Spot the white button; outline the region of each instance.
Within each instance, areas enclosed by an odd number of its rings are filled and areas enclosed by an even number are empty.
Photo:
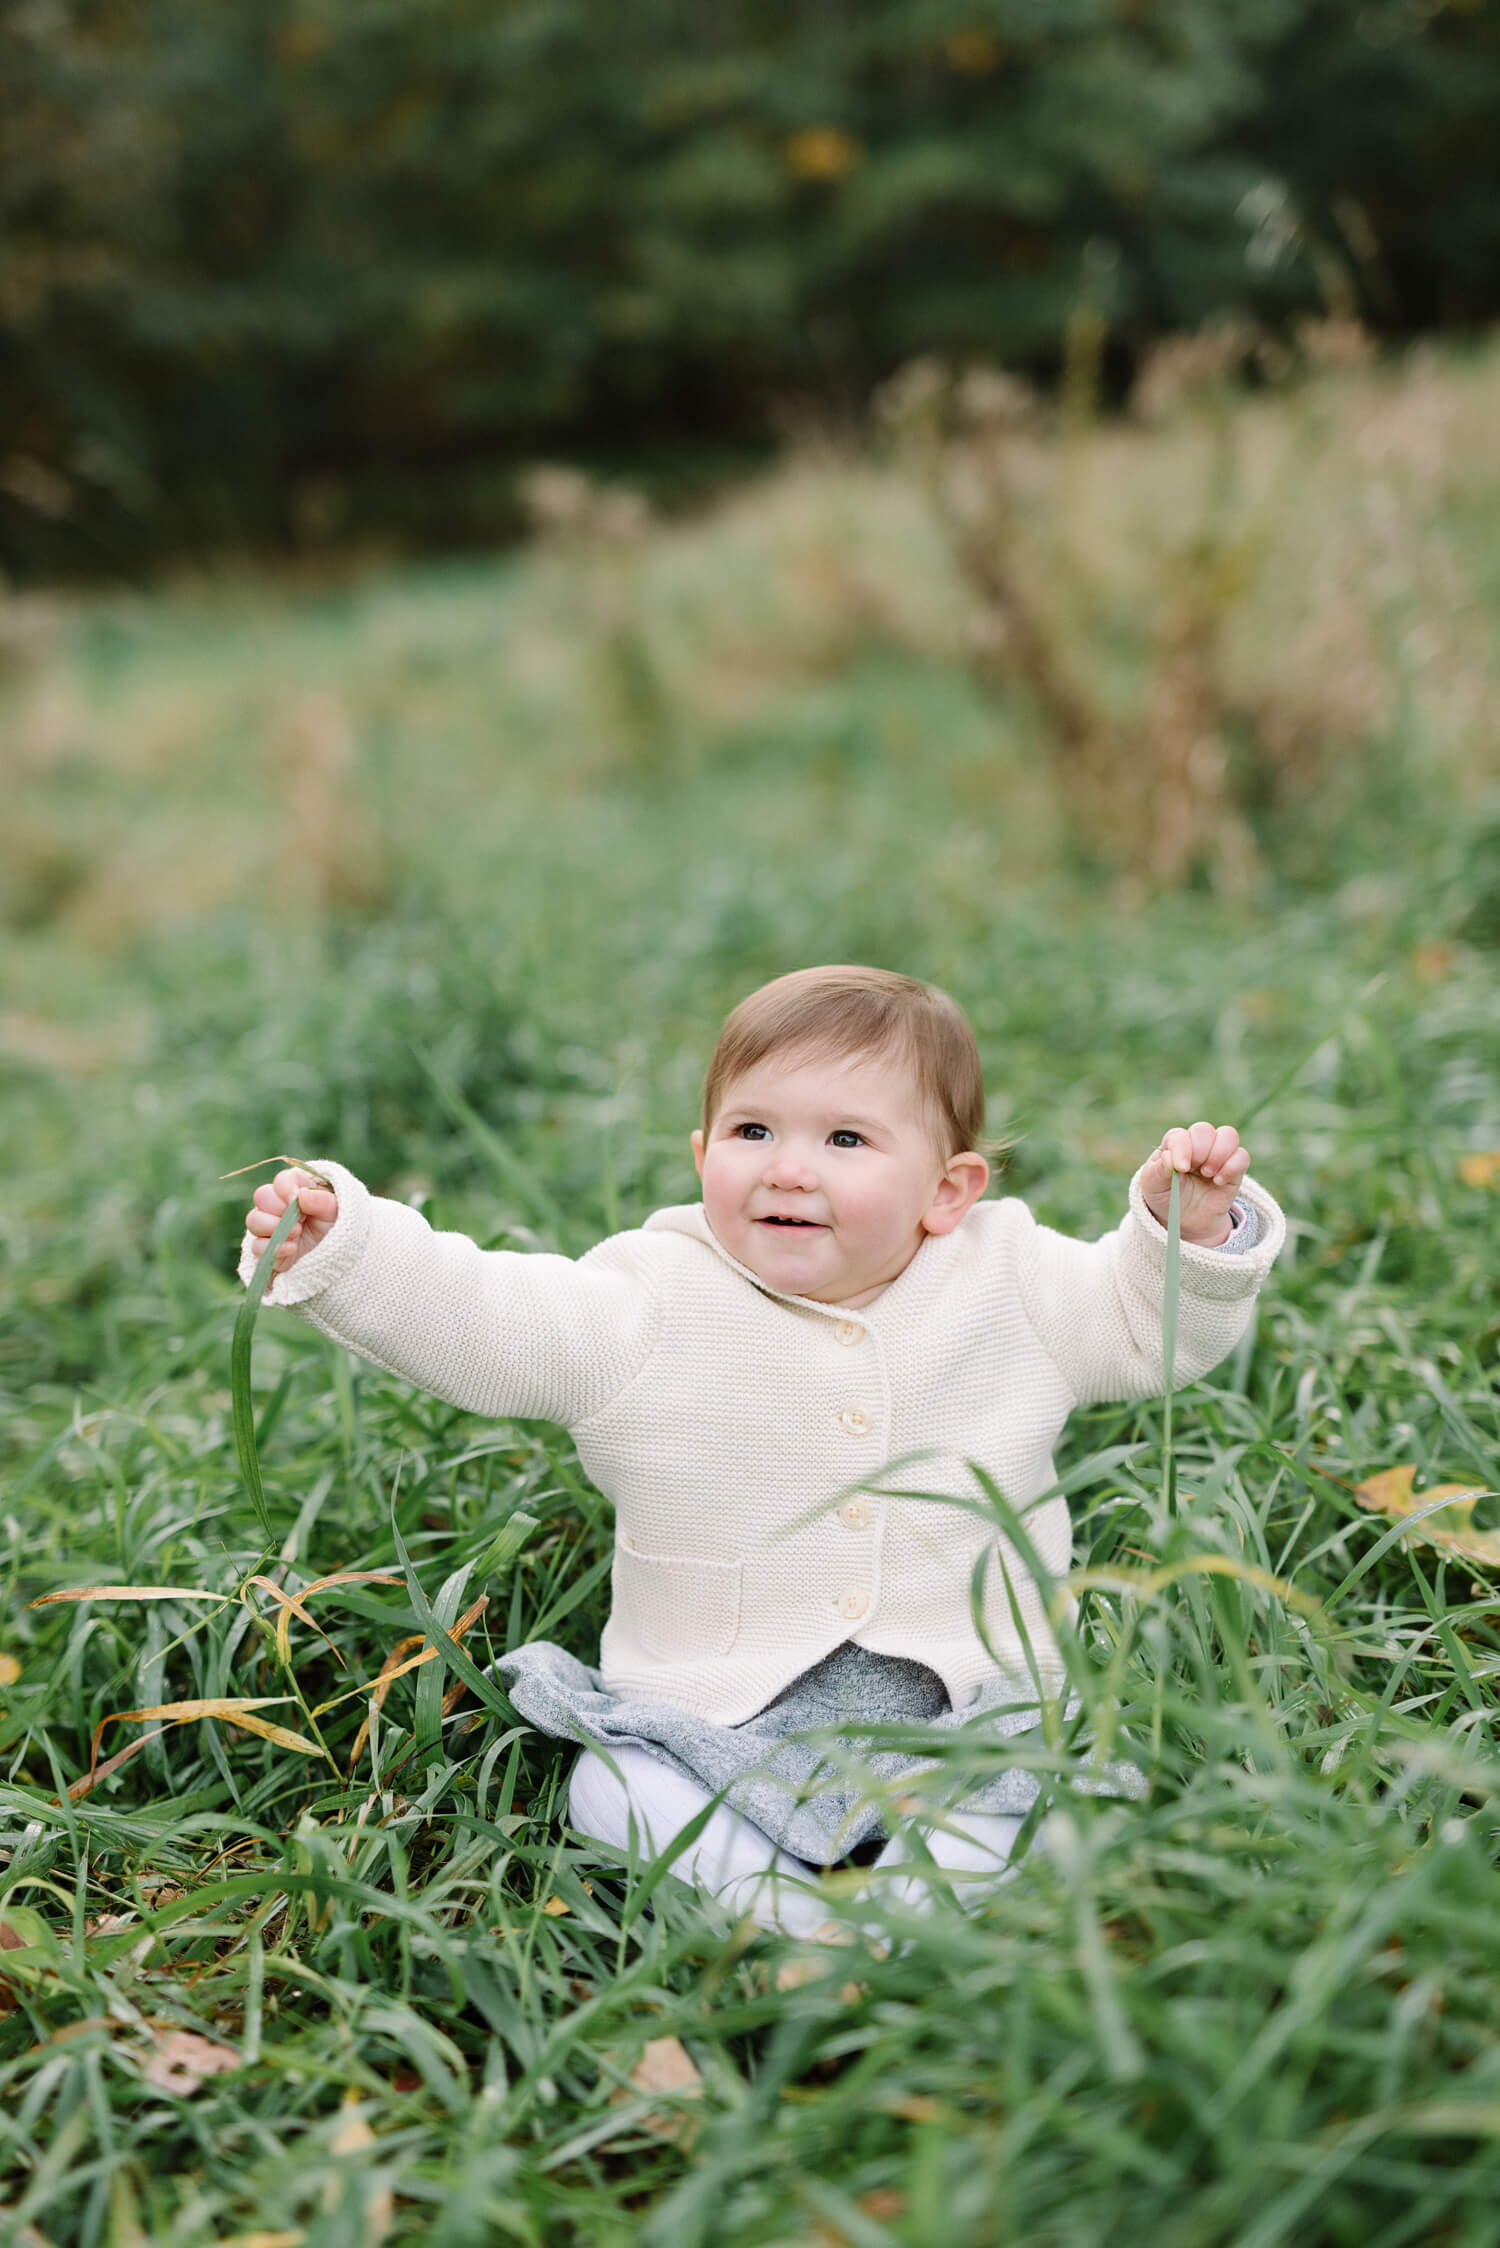
[[[872,1424],[873,1416],[867,1409],[857,1405],[850,1405],[841,1410],[838,1415],[839,1424],[851,1435],[860,1436],[868,1432]]]
[[[844,1524],[852,1529],[864,1529],[871,1520],[871,1508],[865,1501],[856,1498],[846,1502],[836,1509],[838,1517]]]
[[[839,1343],[847,1347],[856,1345],[864,1340],[864,1329],[855,1322],[848,1320],[842,1320],[836,1325],[835,1334]]]
[[[853,1620],[862,1617],[867,1611],[869,1604],[869,1594],[860,1588],[849,1588],[836,1597],[835,1604],[837,1611],[847,1619]]]

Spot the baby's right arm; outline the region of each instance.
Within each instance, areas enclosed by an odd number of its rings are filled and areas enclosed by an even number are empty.
[[[439,1397],[488,1417],[537,1417],[579,1426],[629,1383],[654,1347],[660,1321],[659,1242],[638,1231],[617,1236],[576,1261],[557,1253],[483,1249],[462,1234],[434,1231],[417,1210],[370,1194],[356,1175],[318,1157],[328,1187],[302,1183],[309,1175],[291,1167],[256,1193],[238,1268],[246,1284],[293,1195],[304,1212],[263,1301],[304,1318],[332,1340]]]
[[[291,1167],[280,1171],[272,1182],[256,1188],[252,1206],[245,1219],[253,1256],[258,1260],[293,1196],[298,1196],[302,1215],[276,1254],[274,1269],[277,1273],[286,1271],[325,1237],[339,1216],[336,1193],[318,1186],[309,1172]]]

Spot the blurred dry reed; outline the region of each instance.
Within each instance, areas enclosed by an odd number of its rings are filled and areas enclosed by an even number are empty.
[[[1093,409],[1089,369],[1068,372],[1058,410],[1003,372],[915,361],[880,392],[876,408],[898,468],[920,480],[976,604],[968,642],[975,673],[993,690],[1022,687],[1033,700],[1078,848],[1115,870],[1127,892],[1201,881],[1226,896],[1244,898],[1260,879],[1259,821],[1304,809],[1326,823],[1348,815],[1379,764],[1416,749],[1461,788],[1476,789],[1493,773],[1497,683],[1477,591],[1443,519],[1479,455],[1494,473],[1494,439],[1477,431],[1470,389],[1425,353],[1383,370],[1358,323],[1342,316],[1305,324],[1290,349],[1240,319],[1163,343],[1142,366],[1126,420],[1103,421]]]

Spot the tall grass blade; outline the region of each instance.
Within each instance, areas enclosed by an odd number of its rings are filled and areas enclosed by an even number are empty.
[[[566,1237],[566,1219],[561,1206],[524,1164],[518,1160],[502,1138],[475,1109],[431,1054],[416,1046],[412,1050],[442,1104],[526,1206],[532,1218],[561,1239]]]
[[[1288,1089],[1315,1055],[1342,1035],[1339,1028],[1323,1031],[1313,1042],[1302,1049],[1292,1063],[1281,1072],[1249,1107],[1239,1111],[1238,1127],[1242,1136],[1245,1127]],[[1374,996],[1390,978],[1388,971],[1378,974],[1362,987],[1356,998],[1356,1008]]]
[[[293,1196],[261,1255],[235,1320],[230,1354],[232,1415],[236,1449],[242,1476],[268,1546],[274,1544],[274,1534],[261,1478],[251,1386],[251,1365],[253,1328],[259,1305],[273,1274],[275,1256],[300,1218],[300,1200]]]
[[[1171,1180],[1163,1300],[1163,1355],[1164,1377],[1163,1426],[1164,1483],[1168,1515],[1176,1515],[1176,1460],[1173,1436],[1173,1406],[1180,1286],[1180,1200],[1180,1176],[1174,1169]]]

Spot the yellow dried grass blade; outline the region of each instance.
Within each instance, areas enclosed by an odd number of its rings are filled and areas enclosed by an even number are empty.
[[[300,1598],[305,1601],[320,1591],[345,1583],[374,1583],[402,1585],[405,1581],[399,1572],[372,1570],[344,1570],[325,1574],[303,1588]]]
[[[1254,1564],[1229,1555],[1209,1552],[1192,1555],[1150,1571],[1134,1571],[1108,1566],[1077,1571],[1062,1581],[1052,1605],[1053,1622],[1064,1620],[1073,1597],[1088,1589],[1116,1590],[1147,1599],[1189,1575],[1225,1575],[1270,1594],[1312,1619],[1323,1613],[1322,1603],[1286,1580]]]
[[[347,1667],[344,1656],[309,1613],[299,1597],[289,1592],[264,1574],[256,1573],[247,1578],[247,1583],[261,1588],[280,1604],[275,1635],[278,1656],[284,1667],[290,1666],[290,1646],[289,1633],[290,1617],[294,1614],[320,1636],[342,1667]]]
[[[217,1697],[170,1702],[132,1711],[111,1713],[101,1720],[94,1736],[90,1772],[96,1774],[98,1747],[105,1727],[111,1723],[159,1720],[177,1724],[212,1717],[257,1734],[302,1754],[323,1758],[327,1753],[319,1744],[252,1714],[260,1709],[284,1703],[294,1697],[284,1695],[271,1697]]]
[[[221,1183],[244,1176],[255,1170],[262,1169],[274,1162],[303,1170],[321,1187],[330,1192],[336,1191],[334,1183],[325,1177],[306,1159],[286,1154],[274,1154],[218,1176]]]
[[[153,1732],[140,1736],[103,1763],[92,1767],[88,1773],[68,1785],[66,1792],[69,1801],[80,1801],[96,1787],[131,1760],[145,1747],[162,1736],[167,1727],[161,1725]]]
[[[171,1586],[154,1586],[104,1584],[57,1591],[40,1596],[27,1605],[34,1608],[52,1604],[93,1600],[187,1600],[227,1604],[229,1596],[200,1589]]]
[[[251,1715],[226,1710],[218,1713],[225,1722],[258,1735],[278,1745],[304,1755],[332,1760],[321,1745],[296,1732]]]
[[[435,1659],[438,1650],[428,1643],[425,1634],[412,1634],[402,1639],[387,1655],[376,1678],[365,1691],[377,1711],[382,1710],[391,1687],[399,1677]],[[456,1640],[462,1637],[489,1605],[490,1595],[482,1594],[455,1622],[450,1636]],[[352,1772],[368,1741],[371,1722],[367,1716],[360,1728],[349,1758],[348,1771]],[[319,1717],[335,1704],[325,1702],[313,1713]],[[420,1646],[420,1652],[407,1656],[406,1650]],[[345,1694],[340,1700],[352,1698]]]

